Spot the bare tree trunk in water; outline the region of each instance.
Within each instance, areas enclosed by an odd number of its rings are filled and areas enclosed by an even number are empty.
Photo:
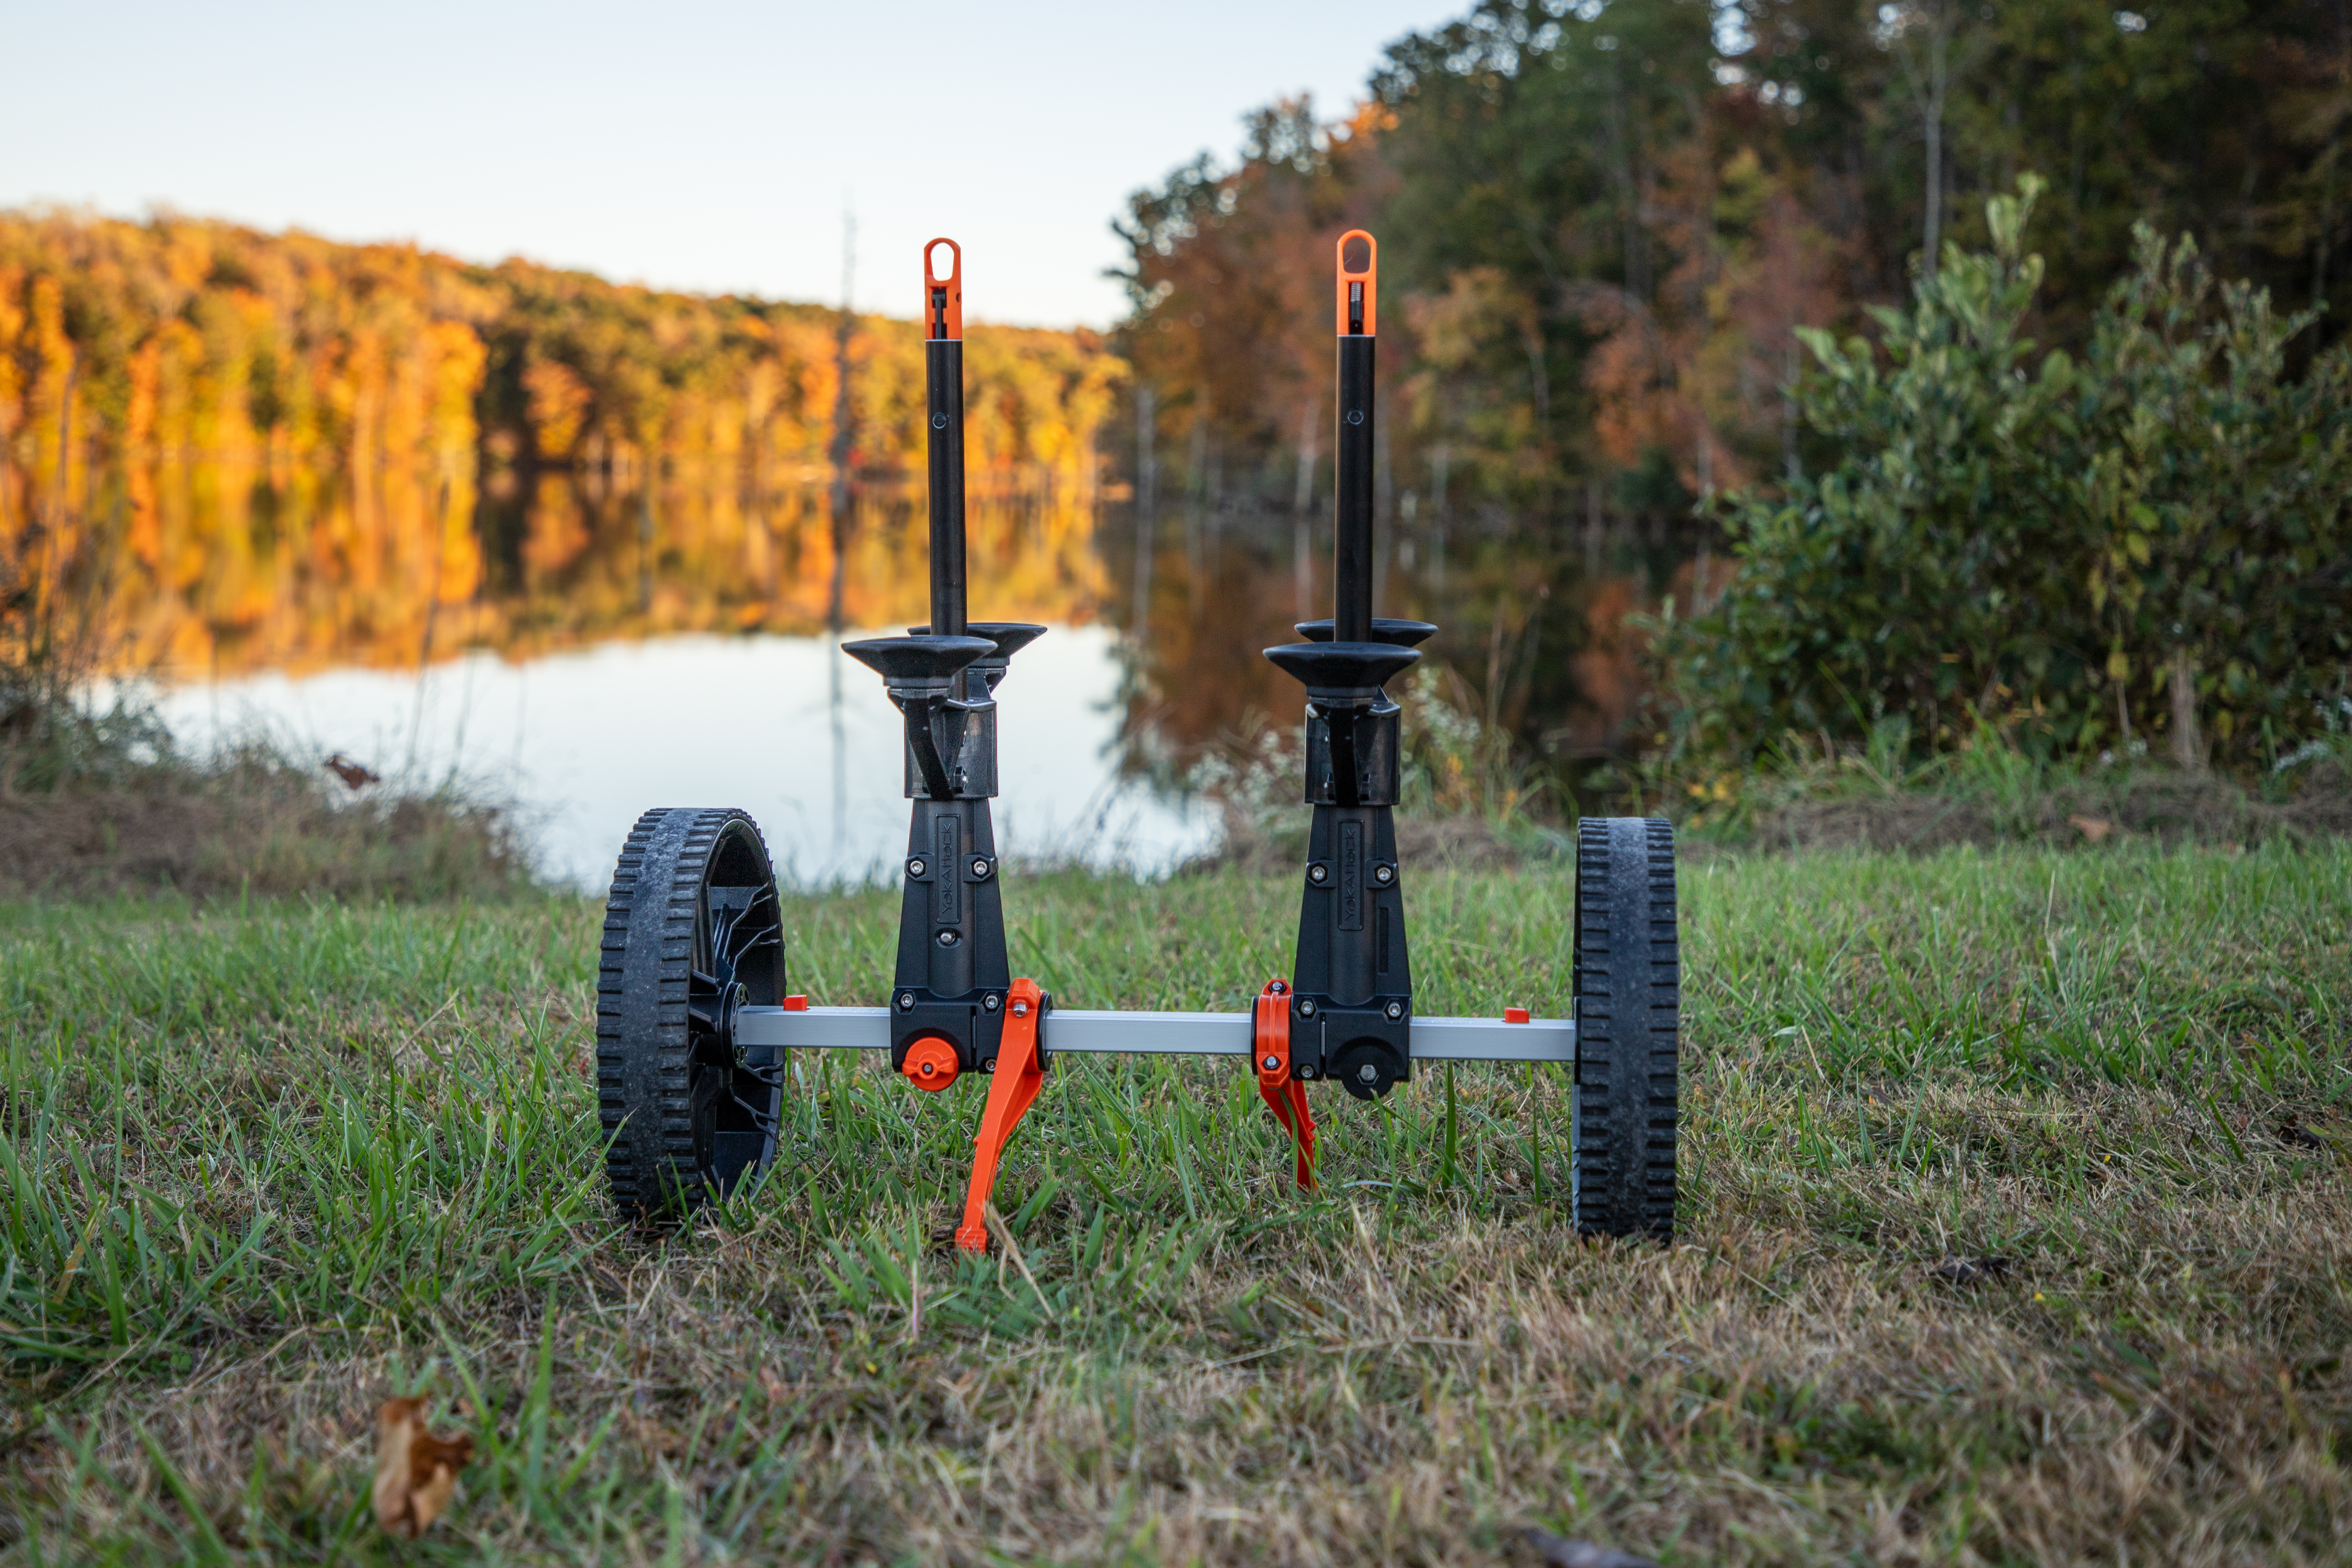
[[[2206,770],[2206,750],[2199,718],[2194,678],[2186,648],[2175,648],[2169,668],[2169,689],[2172,721],[2172,747],[2176,763],[2187,773],[2200,773]]]
[[[1139,647],[1148,642],[1156,526],[1156,392],[1150,384],[1138,387],[1137,405],[1138,479],[1136,501],[1135,570],[1131,635]]]
[[[1184,544],[1188,578],[1192,595],[1197,597],[1203,568],[1202,509],[1206,475],[1206,445],[1208,423],[1205,408],[1196,407],[1188,440],[1185,489],[1186,498]]]
[[[834,843],[845,843],[847,805],[845,708],[842,686],[842,655],[836,643],[843,629],[846,552],[852,528],[854,496],[851,473],[855,430],[850,348],[854,328],[855,212],[845,212],[843,298],[835,334],[836,394],[830,456],[833,469],[829,521],[832,552],[826,621],[835,642],[828,658],[828,713],[832,755]]]
[[[843,629],[845,553],[851,531],[853,497],[851,467],[855,433],[855,407],[852,394],[851,343],[855,321],[853,309],[855,214],[845,214],[842,304],[835,332],[836,392],[830,457],[833,471],[830,499],[832,562],[828,597],[827,626],[836,637]]]
[[[1294,496],[1293,521],[1295,606],[1298,620],[1314,619],[1313,602],[1314,579],[1309,514],[1313,498],[1316,466],[1318,458],[1317,436],[1321,399],[1311,396],[1303,406],[1298,448],[1297,469]]]

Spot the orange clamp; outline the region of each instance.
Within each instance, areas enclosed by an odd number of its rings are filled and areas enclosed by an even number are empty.
[[[955,1234],[956,1246],[963,1251],[985,1253],[987,1247],[986,1207],[1002,1155],[1014,1130],[1042,1089],[1044,1071],[1038,1043],[1038,1028],[1044,1000],[1042,991],[1033,979],[1014,979],[1008,992],[996,1065],[978,1136],[963,1221]]]
[[[1290,1071],[1290,986],[1282,979],[1270,980],[1256,999],[1254,1010],[1252,1058],[1259,1091],[1279,1123],[1292,1135],[1296,1147],[1296,1181],[1301,1189],[1313,1187],[1315,1123],[1308,1108],[1304,1087]]]
[[[927,243],[924,247],[925,300],[923,317],[928,340],[959,340],[962,338],[961,252],[956,241],[940,237]],[[943,278],[935,273],[935,252],[944,246],[952,258],[948,274]]]
[[[1366,230],[1352,229],[1338,240],[1336,290],[1338,335],[1376,335],[1377,243]]]

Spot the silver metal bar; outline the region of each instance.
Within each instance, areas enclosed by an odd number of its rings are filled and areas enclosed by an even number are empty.
[[[1178,1054],[1246,1057],[1251,1047],[1252,1015],[1245,1013],[1181,1013],[1056,1009],[1045,1017],[1044,1038],[1049,1053],[1107,1054]],[[1565,1019],[1536,1019],[1522,1025],[1493,1018],[1421,1016],[1412,1023],[1411,1047],[1413,1059],[1570,1063],[1575,1060],[1575,1025]],[[888,1049],[889,1010],[879,1007],[812,1007],[801,1010],[753,1006],[740,1010],[735,1033],[738,1044],[805,1049]]]
[[[1253,1020],[1249,1013],[1192,1013],[1077,1010],[1055,1008],[1045,1015],[1044,1039],[1049,1055],[1066,1052],[1090,1053],[1193,1054],[1247,1058],[1251,1049]]]
[[[884,1007],[809,1007],[800,1011],[773,1006],[745,1006],[738,1012],[735,1037],[739,1046],[777,1046],[798,1049],[888,1049],[890,1046],[889,1012]]]
[[[1414,1062],[1449,1060],[1572,1063],[1576,1060],[1576,1026],[1571,1020],[1541,1018],[1520,1024],[1493,1018],[1415,1016],[1411,1032],[1410,1051]]]

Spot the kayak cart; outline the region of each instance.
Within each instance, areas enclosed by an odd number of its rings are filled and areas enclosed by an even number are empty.
[[[786,933],[767,848],[751,816],[727,808],[656,808],[639,818],[621,852],[606,905],[597,994],[598,1089],[611,1188],[620,1208],[646,1222],[672,1219],[742,1184],[774,1159],[790,1051],[882,1052],[912,1090],[940,1093],[971,1077],[986,1081],[959,1247],[985,1250],[987,1203],[1000,1161],[1056,1056],[1234,1058],[1295,1143],[1297,1183],[1314,1184],[1315,1125],[1309,1089],[1328,1082],[1365,1100],[1387,1095],[1430,1062],[1549,1063],[1573,1073],[1573,1222],[1587,1235],[1668,1237],[1675,1216],[1679,985],[1674,837],[1664,819],[1583,818],[1576,828],[1571,1016],[1434,1017],[1415,1013],[1394,815],[1401,785],[1401,713],[1384,686],[1417,660],[1433,625],[1373,616],[1372,527],[1377,265],[1373,237],[1359,229],[1338,242],[1335,584],[1333,618],[1299,625],[1300,640],[1265,652],[1306,689],[1305,800],[1312,808],[1293,973],[1268,981],[1247,1012],[1113,1012],[1066,1006],[1009,968],[990,802],[997,792],[996,691],[1013,658],[1044,626],[966,619],[961,248],[942,238],[924,247],[931,620],[906,635],[843,645],[878,675],[903,718],[903,784],[911,806],[893,990],[884,1006],[811,1006],[785,987]]]

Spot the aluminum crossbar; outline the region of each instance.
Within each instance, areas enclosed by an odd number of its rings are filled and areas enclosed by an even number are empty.
[[[1050,1054],[1178,1054],[1246,1058],[1251,1051],[1252,1018],[1249,1013],[1192,1013],[1055,1009],[1043,1018],[1040,1041]],[[1497,1061],[1571,1064],[1575,1061],[1575,1023],[1544,1017],[1518,1024],[1496,1018],[1424,1016],[1412,1020],[1410,1048],[1415,1061]],[[803,1049],[888,1049],[889,1010],[879,1007],[810,1007],[803,1010],[750,1005],[738,1013],[735,1036],[739,1044]]]

